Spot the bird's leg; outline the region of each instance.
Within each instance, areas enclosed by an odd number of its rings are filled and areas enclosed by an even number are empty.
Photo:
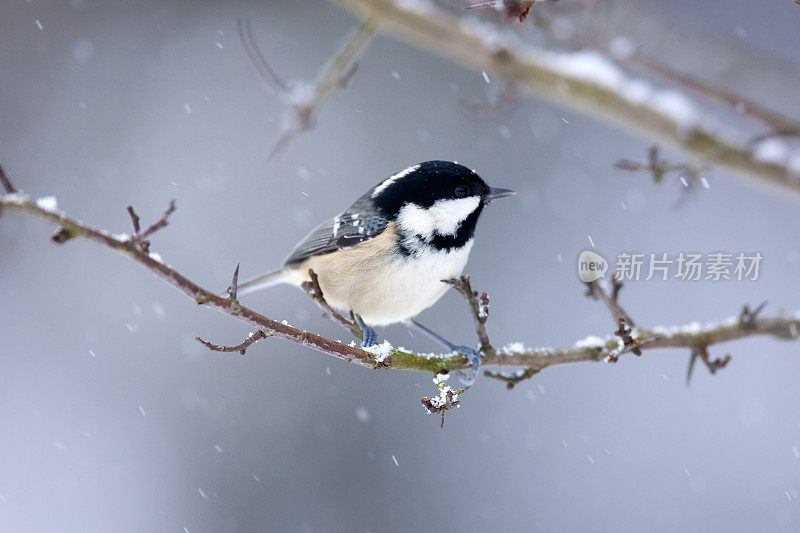
[[[362,332],[362,340],[361,347],[369,347],[374,345],[377,339],[377,335],[374,329],[364,323],[363,319],[357,314],[353,314],[355,319],[356,323]]]
[[[403,322],[406,326],[414,329],[422,333],[431,339],[452,351],[466,355],[471,363],[473,375],[469,376],[461,371],[454,373],[460,382],[467,386],[472,385],[477,378],[480,365],[481,355],[476,349],[465,345],[457,345],[449,341],[438,334],[412,319]]]

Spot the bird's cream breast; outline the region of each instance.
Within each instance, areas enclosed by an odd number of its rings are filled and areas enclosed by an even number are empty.
[[[400,256],[396,250],[395,222],[391,222],[381,234],[352,248],[309,258],[298,267],[305,277],[308,269],[313,269],[318,276],[325,298],[332,307],[359,314],[368,325],[384,325],[398,322],[411,318],[432,305],[443,295],[447,287],[441,280],[460,275],[467,261],[472,245],[471,239],[463,248],[451,251],[440,251],[428,250],[412,257]]]

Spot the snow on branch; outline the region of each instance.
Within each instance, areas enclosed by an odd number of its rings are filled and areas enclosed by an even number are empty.
[[[618,126],[705,164],[713,164],[753,179],[757,183],[767,184],[791,192],[800,200],[800,154],[793,153],[784,141],[774,137],[797,135],[800,131],[800,122],[755,104],[730,92],[650,63],[643,67],[660,75],[669,84],[663,88],[646,79],[626,72],[609,55],[600,50],[555,51],[524,41],[500,26],[466,15],[459,16],[450,13],[428,0],[331,0],[365,18],[369,18],[407,42],[477,71],[489,72],[509,83],[525,88],[533,95]],[[692,93],[698,93],[728,107],[734,104],[737,113],[769,126],[770,131],[755,138],[729,125],[723,129]]]

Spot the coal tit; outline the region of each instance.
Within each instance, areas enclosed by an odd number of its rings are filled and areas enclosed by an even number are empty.
[[[326,300],[335,309],[353,313],[363,333],[362,346],[369,347],[375,343],[376,335],[372,327],[401,322],[422,332],[450,349],[468,355],[476,372],[480,358],[475,349],[453,344],[413,320],[415,316],[435,303],[448,290],[442,280],[459,276],[466,264],[472,246],[476,224],[484,208],[490,201],[514,194],[511,190],[489,187],[475,172],[457,163],[444,161],[428,161],[410,167],[385,179],[358,199],[344,212],[316,227],[294,248],[281,269],[258,277],[239,285],[238,294],[245,295],[283,282],[298,286],[309,279],[309,268],[315,272]]]

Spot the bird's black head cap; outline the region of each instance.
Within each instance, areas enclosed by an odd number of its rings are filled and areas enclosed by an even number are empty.
[[[376,186],[370,194],[383,216],[393,219],[404,205],[411,203],[423,208],[429,208],[437,201],[445,199],[456,199],[477,196],[483,200],[489,193],[490,189],[478,174],[464,166],[453,162],[434,160],[418,164],[388,178]]]

